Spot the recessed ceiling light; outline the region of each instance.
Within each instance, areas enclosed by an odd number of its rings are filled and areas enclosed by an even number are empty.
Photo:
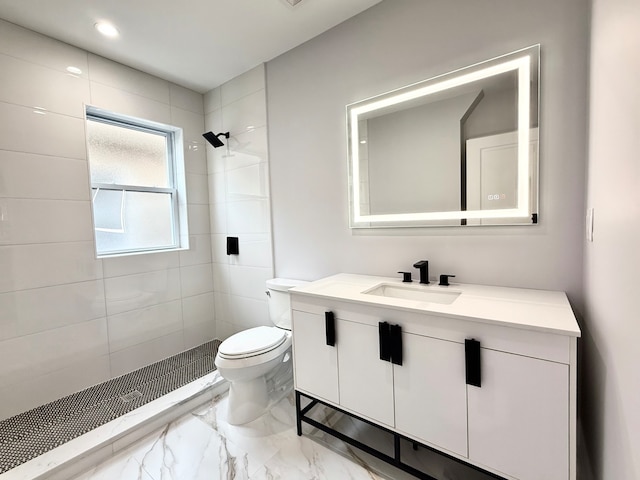
[[[69,66],[66,68],[67,72],[68,72],[75,75],[80,75],[82,74],[82,70],[80,68],[73,66]]]
[[[118,29],[112,24],[108,22],[104,22],[100,21],[94,25],[99,32],[105,36],[110,37],[118,37],[119,33]]]

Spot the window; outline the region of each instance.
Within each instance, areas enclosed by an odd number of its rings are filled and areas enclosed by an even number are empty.
[[[87,107],[87,140],[91,182],[93,215],[97,253],[99,257],[172,249],[187,248],[186,215],[185,184],[180,129],[143,120],[119,115]]]

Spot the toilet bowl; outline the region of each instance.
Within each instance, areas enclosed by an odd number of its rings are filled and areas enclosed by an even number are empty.
[[[288,290],[293,287],[307,282],[283,279],[267,280],[267,289],[269,317],[274,326],[261,326],[238,332],[222,342],[215,359],[215,364],[221,376],[230,382],[226,421],[233,425],[240,425],[251,422],[265,413],[269,409],[271,397],[277,392],[270,391],[268,383],[281,385],[285,382],[281,379],[272,380],[275,375],[288,376],[292,381],[291,352],[291,325],[290,306]],[[279,392],[284,393],[280,387]]]

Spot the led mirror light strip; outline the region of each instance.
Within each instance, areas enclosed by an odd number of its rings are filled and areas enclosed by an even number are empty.
[[[530,91],[531,57],[527,55],[521,57],[413,90],[384,98],[350,110],[352,174],[353,214],[355,222],[385,222],[498,218],[511,218],[528,217],[530,213],[529,158],[530,120]],[[518,198],[517,209],[473,210],[449,212],[428,212],[397,214],[363,215],[361,209],[359,144],[359,130],[358,123],[360,115],[456,87],[511,71],[518,71]]]

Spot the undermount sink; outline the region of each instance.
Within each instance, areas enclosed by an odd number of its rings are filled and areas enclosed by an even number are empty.
[[[369,290],[362,292],[363,294],[425,302],[443,304],[451,304],[457,299],[461,292],[455,291],[448,291],[444,288],[440,287],[434,287],[441,289],[433,290],[428,287],[416,285],[403,285],[392,283],[382,283]]]

